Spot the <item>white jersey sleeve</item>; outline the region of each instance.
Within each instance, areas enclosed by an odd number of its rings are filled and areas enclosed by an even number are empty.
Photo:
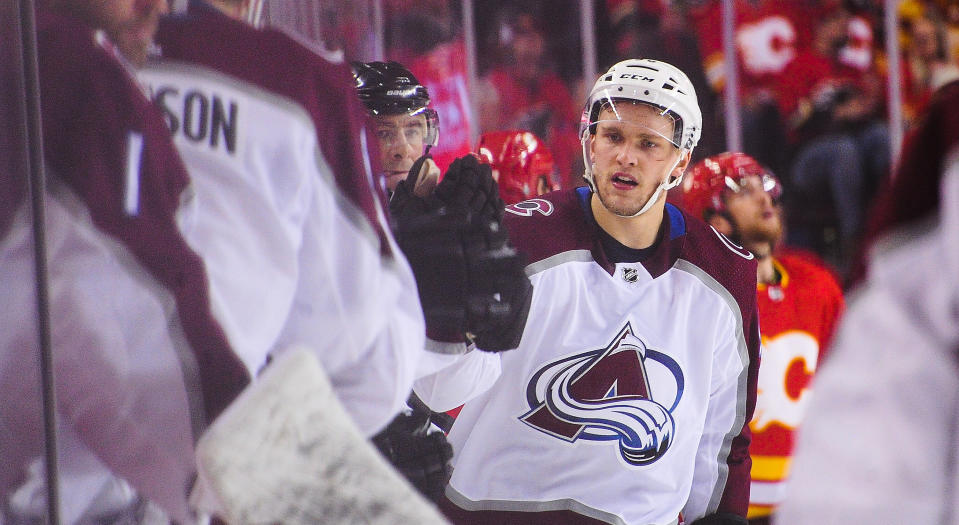
[[[458,356],[455,362],[429,375],[419,378],[414,384],[414,391],[433,411],[442,412],[451,410],[464,404],[490,388],[500,376],[501,370],[500,354],[474,350],[462,356]]]

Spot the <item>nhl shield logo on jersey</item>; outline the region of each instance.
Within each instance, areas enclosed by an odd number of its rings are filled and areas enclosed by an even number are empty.
[[[634,334],[631,325],[627,323],[604,348],[564,357],[543,366],[533,375],[527,386],[526,394],[529,411],[518,418],[524,423],[550,436],[572,443],[578,440],[617,443],[621,459],[629,466],[641,466],[655,462],[667,452],[674,439],[676,428],[672,413],[682,397],[684,381],[679,364],[666,354],[650,348]]]
[[[554,208],[552,203],[544,199],[534,198],[505,207],[505,211],[513,214],[527,217],[532,216],[534,211],[540,213],[545,216],[552,214]]]

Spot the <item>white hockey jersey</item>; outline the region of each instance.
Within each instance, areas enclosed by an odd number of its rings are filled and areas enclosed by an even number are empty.
[[[195,472],[193,443],[205,427],[249,383],[250,375],[232,350],[210,311],[203,262],[181,236],[175,220],[189,179],[158,110],[146,98],[105,37],[79,21],[39,9],[37,34],[45,164],[48,176],[44,214],[49,320],[58,434],[60,522],[69,524],[104,511],[97,497],[114,476],[122,478],[177,522],[192,523],[187,497]],[[32,227],[29,207],[18,202],[14,219],[0,241],[0,295],[5,306],[0,321],[0,393],[5,401],[0,412],[0,447],[0,498],[11,520],[42,521],[45,510],[43,477],[31,475],[45,449],[38,372],[39,343]]]
[[[527,270],[534,287],[532,307],[519,349],[502,354],[502,375],[494,386],[462,409],[450,433],[455,469],[446,495],[453,504],[448,513],[455,523],[576,523],[659,524],[678,523],[681,511],[688,521],[719,511],[745,515],[749,488],[748,421],[753,410],[760,338],[757,325],[755,263],[752,256],[697,220],[687,218],[679,209],[667,204],[662,239],[644,262],[611,264],[602,250],[597,227],[588,210],[589,190],[580,188],[550,194],[508,207],[506,221],[513,243],[530,258]]]
[[[389,233],[384,212],[365,163],[361,109],[347,64],[331,64],[279,31],[254,29],[196,1],[188,14],[163,21],[158,38],[164,57],[141,72],[140,77],[166,115],[177,146],[188,167],[196,190],[195,216],[181,221],[185,237],[208,265],[213,309],[238,353],[252,372],[262,367],[268,354],[300,343],[315,349],[341,401],[363,431],[371,434],[383,427],[403,406],[424,356],[424,323],[412,273]]]

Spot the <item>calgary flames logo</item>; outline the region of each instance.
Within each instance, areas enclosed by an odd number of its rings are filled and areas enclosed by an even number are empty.
[[[527,400],[530,410],[518,418],[533,428],[556,438],[571,442],[582,440],[601,442],[618,441],[620,456],[629,466],[641,466],[654,462],[666,453],[674,439],[675,423],[672,413],[682,397],[684,380],[679,365],[667,355],[649,348],[635,335],[628,322],[605,348],[565,357],[544,366],[533,375],[527,386]],[[654,399],[650,377],[661,381],[662,393],[657,399],[667,398],[665,405]]]
[[[807,386],[817,366],[819,346],[815,339],[809,334],[801,331],[790,331],[771,339],[764,338],[762,360],[758,378],[757,399],[753,419],[750,425],[754,432],[765,431],[773,422],[790,429],[796,429],[800,424],[810,400]]]

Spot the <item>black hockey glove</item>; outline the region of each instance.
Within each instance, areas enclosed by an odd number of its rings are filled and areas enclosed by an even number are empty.
[[[444,178],[436,188],[435,196],[449,209],[472,213],[479,224],[479,230],[469,232],[470,240],[463,246],[469,263],[472,293],[469,299],[467,329],[480,349],[488,351],[503,351],[518,347],[526,322],[533,290],[525,273],[526,260],[510,246],[507,232],[502,224],[505,207],[489,165],[478,161],[476,156],[468,155],[457,159],[451,164]]]
[[[436,187],[435,196],[445,205],[451,209],[470,213],[501,222],[505,208],[505,203],[499,195],[498,186],[492,175],[490,166],[479,162],[475,155],[466,155],[453,161],[449,167],[443,179]]]
[[[488,165],[480,165],[472,155],[455,160],[432,197],[418,201],[408,195],[394,194],[394,199],[400,198],[395,207],[391,204],[398,242],[414,272],[430,338],[450,342],[463,341],[466,333],[474,334],[478,348],[489,351],[504,351],[518,346],[528,313],[532,290],[524,271],[525,259],[509,246],[507,233],[502,225],[503,205]]]
[[[396,218],[396,239],[412,268],[425,317],[427,334],[431,339],[447,342],[463,342],[467,328],[467,305],[469,294],[468,262],[464,250],[462,232],[470,230],[469,216],[450,215],[444,207],[422,214],[409,214]]]
[[[719,513],[715,514],[709,515],[692,522],[692,525],[748,525],[747,519],[738,515],[727,513]]]
[[[467,329],[479,349],[487,351],[501,351],[517,348],[527,320],[532,296],[532,287],[525,273],[526,259],[509,245],[507,232],[500,223],[485,218],[484,239],[476,238],[467,243],[466,253],[474,289],[470,298],[467,322]]]
[[[413,394],[408,402],[409,409],[399,415],[382,431],[372,438],[373,443],[398,471],[427,498],[438,503],[444,496],[444,492],[452,472],[450,461],[453,456],[453,451],[443,432],[430,424],[432,412]]]

